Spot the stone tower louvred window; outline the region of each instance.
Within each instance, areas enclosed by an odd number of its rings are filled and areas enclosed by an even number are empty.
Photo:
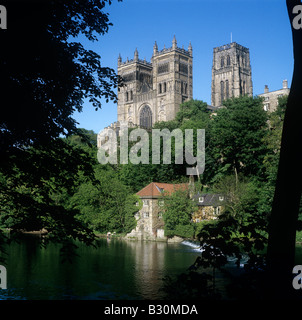
[[[152,126],[152,113],[151,108],[147,105],[143,107],[140,113],[140,126],[146,128],[151,128]]]
[[[221,102],[221,106],[224,100],[224,83],[225,82],[221,81],[220,86],[220,90]]]
[[[229,54],[227,57],[227,66],[230,66],[231,64],[231,60]]]
[[[227,79],[225,85],[226,83],[226,99],[229,99],[229,82]]]

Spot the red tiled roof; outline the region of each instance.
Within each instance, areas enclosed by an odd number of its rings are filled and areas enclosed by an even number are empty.
[[[176,184],[162,183],[152,182],[138,192],[136,194],[141,197],[150,197],[152,198],[161,196],[161,192],[166,191],[164,192],[170,193],[174,193],[172,192],[183,188],[185,191],[188,187],[188,183]]]

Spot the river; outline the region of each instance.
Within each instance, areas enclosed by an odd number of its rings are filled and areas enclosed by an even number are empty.
[[[67,300],[71,299],[88,300],[114,300],[165,299],[165,294],[161,289],[163,285],[163,278],[168,275],[173,276],[186,271],[189,266],[193,264],[200,253],[190,242],[178,243],[126,241],[119,239],[99,239],[97,248],[88,247],[83,244],[78,244],[78,256],[73,259],[72,263],[67,262],[62,263],[59,253],[60,245],[50,244],[45,248],[39,246],[38,237],[28,236],[19,243],[13,243],[7,249],[8,255],[5,265],[7,272],[7,290],[0,290],[0,299],[35,300]],[[302,264],[302,248],[300,245],[297,249],[297,264]]]
[[[46,248],[41,248],[36,237],[28,236],[19,243],[13,243],[7,249],[8,255],[5,266],[7,270],[7,290],[0,290],[0,299],[13,299],[46,300],[79,299],[83,300],[90,299],[99,299],[104,300],[113,299],[117,300],[126,299],[164,299],[164,294],[161,290],[163,283],[163,278],[167,275],[176,275],[185,271],[193,263],[200,252],[191,246],[179,243],[149,242],[126,241],[119,239],[99,239],[97,248],[89,247],[80,243],[77,251],[78,256],[73,259],[72,263],[67,262],[63,263],[59,253],[60,245],[49,244]]]

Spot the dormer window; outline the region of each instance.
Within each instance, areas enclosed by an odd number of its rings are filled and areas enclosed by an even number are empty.
[[[223,201],[224,200],[224,196],[219,196],[219,201]]]
[[[204,202],[204,197],[199,197],[199,201],[200,203]]]

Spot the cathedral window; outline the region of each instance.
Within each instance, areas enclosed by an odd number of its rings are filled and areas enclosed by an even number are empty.
[[[129,100],[129,95],[127,91],[125,94],[125,99],[127,103]]]
[[[224,66],[224,57],[222,57],[221,60],[221,68],[225,67]]]
[[[166,92],[166,82],[164,82],[163,85],[163,92]]]
[[[180,63],[179,66],[179,70],[182,74],[183,73],[187,75],[188,73],[188,65],[183,63]]]
[[[169,72],[169,62],[165,63],[163,63],[158,66],[157,70],[158,74]]]
[[[227,57],[227,66],[230,66],[231,64],[231,60],[229,54]]]
[[[224,83],[225,82],[221,81],[220,86],[221,104],[221,106],[224,100]]]
[[[151,108],[147,105],[145,105],[142,109],[140,113],[140,126],[146,128],[151,128],[152,126],[152,113]]]
[[[162,92],[162,84],[160,82],[159,87],[159,94],[163,93]]]
[[[229,99],[229,82],[227,79],[225,84],[226,86],[226,99]]]

